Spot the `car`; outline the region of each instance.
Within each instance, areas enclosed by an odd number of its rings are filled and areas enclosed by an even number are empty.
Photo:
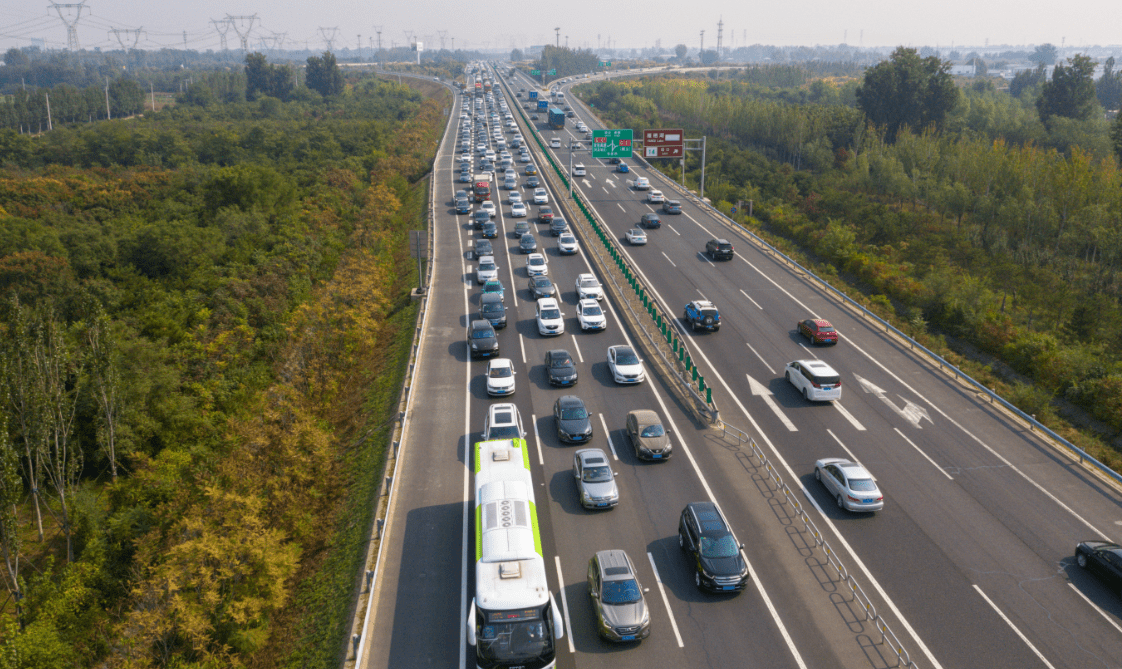
[[[537,248],[536,238],[529,231],[520,236],[519,247],[521,254],[530,254],[536,252]]]
[[[669,432],[663,426],[657,413],[651,410],[634,410],[627,414],[625,422],[625,429],[636,457],[641,460],[666,460],[672,456],[672,445],[669,438]]]
[[[788,363],[785,368],[785,378],[809,401],[829,401],[840,400],[842,393],[842,385],[839,374],[824,361],[812,360],[797,360]]]
[[[609,159],[608,158],[608,163],[614,165],[618,165],[623,163],[622,159],[618,157],[613,157]]]
[[[1122,546],[1115,543],[1099,540],[1090,540],[1079,543],[1076,547],[1075,554],[1076,564],[1082,569],[1087,570],[1104,583],[1112,592],[1122,595]]]
[[[653,189],[648,192],[646,200],[650,204],[661,204],[666,200],[661,190]]]
[[[473,177],[470,171],[465,172],[461,172],[458,179],[458,182],[463,183],[470,183]]]
[[[553,219],[554,215],[552,208],[548,205],[539,207],[538,216],[538,223],[551,223]]]
[[[548,381],[551,386],[567,387],[575,385],[578,380],[578,373],[571,355],[565,349],[552,349],[545,354],[545,363]]]
[[[675,200],[665,200],[662,205],[661,210],[663,214],[677,215],[682,213],[681,205],[679,201]]]
[[[533,203],[540,205],[548,203],[548,195],[546,189],[538,187],[534,189],[533,196]]]
[[[743,545],[738,542],[719,508],[714,502],[692,502],[684,508],[680,517],[678,538],[681,549],[692,556],[695,585],[700,589],[718,592],[731,592],[743,590],[747,585],[749,578],[748,568],[741,552]]]
[[[570,144],[570,150],[583,150],[583,145],[580,141],[575,141]],[[592,137],[590,132],[589,132],[588,138]],[[583,174],[581,175],[575,175],[578,176],[584,176]]]
[[[715,238],[709,240],[706,245],[706,252],[711,260],[715,260],[719,259],[730,260],[734,257],[734,249],[732,244],[724,239]]]
[[[536,305],[536,318],[538,333],[543,336],[555,336],[564,334],[564,315],[560,310],[560,305],[554,297],[538,298]]]
[[[565,116],[568,118],[574,118],[575,116],[575,112],[571,110],[569,110],[565,112]]]
[[[479,204],[480,209],[487,212],[491,218],[494,218],[496,214],[496,209],[495,204],[489,200],[485,200]]]
[[[633,185],[636,190],[649,190],[651,186],[650,185],[649,180],[645,177],[637,177]]]
[[[523,203],[523,198],[521,192],[516,190],[508,194],[508,202],[512,205],[516,203]]]
[[[646,233],[642,230],[637,228],[631,228],[624,234],[629,244],[634,245],[644,245],[648,242]]]
[[[610,509],[619,503],[619,491],[615,479],[615,475],[608,463],[607,457],[603,450],[595,448],[580,449],[573,455],[573,474],[579,500],[582,506],[587,509]]]
[[[481,236],[485,239],[494,239],[498,237],[498,229],[497,225],[494,221],[488,220],[481,225]]]
[[[585,443],[591,440],[593,436],[593,428],[591,418],[584,403],[579,397],[572,395],[566,395],[558,398],[555,402],[553,409],[558,439],[564,443]]]
[[[514,223],[513,236],[518,239],[521,239],[522,235],[532,232],[529,222],[525,221],[518,221]]]
[[[496,330],[505,328],[507,321],[505,309],[501,297],[496,294],[486,294],[481,296],[478,318],[488,320]]]
[[[504,168],[504,179],[509,180],[516,180],[517,176],[516,172],[508,166],[508,167]]]
[[[487,239],[482,239],[478,240],[473,240],[472,247],[472,257],[477,260],[485,256],[494,256],[493,246],[491,241]]]
[[[815,477],[835,499],[839,508],[853,512],[874,512],[884,509],[884,498],[871,473],[859,464],[843,458],[823,458],[815,462]]]
[[[630,173],[630,168],[626,163],[620,162],[616,166],[616,171],[620,173]]]
[[[517,202],[511,205],[511,216],[516,218],[527,217],[527,208],[525,204],[521,202]]]
[[[556,287],[548,277],[544,276],[533,276],[528,280],[528,285],[532,299],[537,299],[543,297],[553,297],[556,293]]]
[[[462,190],[457,190],[454,196],[455,200],[463,199],[467,199],[469,197],[466,190],[460,189]]]
[[[495,262],[494,257],[490,256],[480,257],[476,269],[476,280],[478,284],[483,284],[489,280],[494,280],[498,278],[498,268]]]
[[[567,232],[568,232],[568,225],[566,219],[559,217],[554,217],[550,222],[550,231],[553,236],[558,237]]]
[[[800,321],[797,325],[797,330],[813,344],[828,344],[837,345],[839,336],[835,328],[826,320],[813,318]]]
[[[645,381],[645,371],[641,360],[630,345],[615,345],[609,347],[607,353],[608,365],[615,382],[621,384],[636,384]]]
[[[692,330],[696,331],[700,329],[712,332],[719,331],[721,320],[718,308],[709,300],[693,300],[684,307],[684,320],[690,325]]]
[[[547,262],[544,254],[538,253],[532,253],[527,256],[526,264],[527,274],[530,276],[543,276],[548,275],[549,271]]]
[[[521,439],[525,437],[525,433],[517,406],[512,403],[497,403],[490,406],[483,430],[482,441],[497,439]]]
[[[598,331],[606,329],[606,316],[603,310],[595,299],[583,299],[578,302],[577,312],[578,320],[582,331]]]
[[[558,252],[562,255],[572,255],[578,253],[579,249],[579,245],[575,236],[571,233],[565,232],[558,237]]]
[[[550,148],[558,149],[561,148],[561,142],[558,137],[554,137],[550,139]]]
[[[531,157],[529,153],[521,153],[519,159],[519,163],[528,163],[531,161]]]
[[[651,229],[656,229],[661,227],[661,221],[659,215],[655,213],[643,213],[639,222],[639,226]]]
[[[490,280],[484,283],[482,289],[482,294],[495,294],[499,295],[500,301],[505,301],[505,290],[502,284],[499,280],[496,279]]]
[[[603,299],[604,295],[603,287],[593,274],[589,273],[583,273],[578,275],[575,281],[575,287],[579,300],[588,299],[592,299],[599,301]]]
[[[518,187],[517,179],[513,178],[504,178],[503,189],[510,191],[516,190]]]
[[[531,114],[530,119],[533,120],[539,120],[539,115],[535,113],[536,114]]]
[[[531,163],[526,165],[524,169],[524,173],[529,176],[537,175],[538,171],[535,165]]]
[[[469,331],[469,344],[471,358],[497,356],[499,352],[499,343],[494,328],[489,321],[480,319],[472,321]]]
[[[572,171],[572,175],[575,177],[586,177],[586,168],[582,163],[578,163],[573,166]],[[574,146],[573,148],[579,148]]]
[[[472,221],[474,229],[478,230],[482,229],[484,223],[491,222],[491,216],[485,209],[477,209],[472,214]]]
[[[456,199],[455,209],[457,214],[467,214],[471,212],[471,206],[467,198]]]
[[[537,189],[540,184],[539,178],[536,176],[531,176],[524,180],[524,186],[527,188],[533,188]]]

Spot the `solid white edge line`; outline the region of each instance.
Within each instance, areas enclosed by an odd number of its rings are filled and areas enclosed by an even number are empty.
[[[953,476],[952,476],[941,467],[929,456],[914,443],[909,439],[897,428],[893,428],[901,438],[907,442],[939,471],[950,480],[954,480]]]
[[[555,555],[555,563],[559,584],[565,623],[568,632],[567,639],[570,653],[575,655],[575,648],[573,640],[573,629],[570,619],[565,590],[565,583],[562,574],[560,559],[558,555]]]
[[[609,447],[615,460],[619,460],[616,450],[615,451],[613,440],[611,439],[610,432],[606,424],[606,421],[602,413],[599,413],[599,415],[605,435],[608,441]]]
[[[972,586],[978,593],[1017,635],[1040,660],[1050,669],[1055,669],[1053,666],[1044,656],[1012,622],[996,605],[981,589],[978,585],[972,583]]]
[[[531,414],[532,422],[534,426],[534,432],[540,466],[544,466],[544,460],[541,446],[540,437],[538,430],[536,418],[536,414]]]
[[[1073,584],[1069,582],[1068,584],[1070,588],[1092,607],[1110,624],[1122,634],[1122,626],[1121,626],[1109,617],[1109,615],[1093,602],[1085,595]]]
[[[666,593],[665,588],[654,560],[652,553],[648,551],[647,554],[654,573],[655,579],[668,614],[673,632],[680,648],[684,648],[684,643],[680,633]]]

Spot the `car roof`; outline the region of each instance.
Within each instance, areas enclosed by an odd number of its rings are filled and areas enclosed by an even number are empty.
[[[837,375],[837,372],[828,364],[819,360],[812,359],[796,360],[795,362],[817,374]]]
[[[603,581],[620,580],[631,580],[635,578],[631,564],[625,552],[619,549],[610,549],[597,552],[596,556]]]
[[[686,506],[697,519],[703,535],[721,534],[721,535],[732,532],[719,509],[713,502],[694,502]]]
[[[629,416],[633,415],[638,423],[643,424],[648,424],[661,423],[661,422],[656,412],[652,410],[634,410],[629,412]]]
[[[692,303],[695,307],[700,309],[705,308],[715,308],[715,305],[711,301],[707,300],[694,300]]]
[[[607,456],[603,450],[598,448],[588,448],[576,451],[574,455],[580,458],[583,463],[590,464],[608,464]]]
[[[809,319],[807,320],[813,323],[819,327],[832,327],[831,323],[824,319]]]
[[[538,298],[537,303],[539,308],[559,307],[556,299],[552,297],[541,297],[543,298]]]
[[[507,358],[492,358],[488,363],[488,367],[513,367],[512,360]]]
[[[625,344],[623,345],[617,345],[609,346],[609,350],[616,350],[621,352],[628,351],[634,353],[634,349],[630,346]]]
[[[490,262],[495,263],[494,256],[490,255],[483,255],[478,260],[479,263]]]
[[[557,401],[559,405],[563,407],[580,406],[584,405],[583,401],[578,396],[572,395],[566,395],[559,397]]]
[[[481,296],[481,306],[484,304],[493,303],[502,304],[502,298],[496,293],[483,293]]]
[[[476,330],[493,329],[489,320],[473,320],[471,325],[472,330]]]
[[[593,298],[586,298],[579,300],[578,305],[582,307],[599,306],[599,302]]]

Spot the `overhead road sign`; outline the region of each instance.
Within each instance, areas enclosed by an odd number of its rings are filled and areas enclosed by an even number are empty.
[[[633,129],[610,129],[608,130],[594,130],[592,141],[592,158],[631,158],[633,145]]]
[[[644,157],[651,158],[664,158],[683,157],[684,134],[682,129],[654,129],[652,130],[644,130],[643,136],[644,146]]]
[[[538,103],[537,108],[540,109],[547,109],[549,105],[549,101],[542,99],[544,100],[539,100]]]

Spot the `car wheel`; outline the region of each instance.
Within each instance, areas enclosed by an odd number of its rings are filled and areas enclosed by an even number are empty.
[[[836,499],[837,505],[839,509],[845,510],[844,502],[843,501],[843,497],[839,494]]]
[[[1080,553],[1076,555],[1076,560],[1079,567],[1085,569],[1087,565],[1087,560],[1086,555]]]
[[[786,373],[785,371],[785,378],[789,383],[791,379],[790,373],[788,370]]]
[[[700,575],[699,573],[695,571],[695,585],[700,589],[702,588],[701,584]]]
[[[808,401],[810,401],[809,395],[809,391],[807,388],[803,388],[803,394],[804,398]]]
[[[820,471],[817,467],[815,470],[815,477],[817,481],[821,482],[821,473]]]

